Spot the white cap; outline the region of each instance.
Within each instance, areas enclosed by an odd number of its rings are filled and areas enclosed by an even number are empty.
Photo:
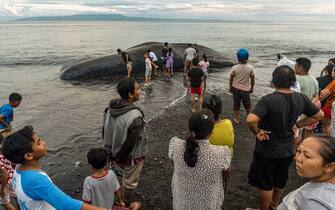
[[[285,57],[284,57],[278,61],[277,66],[277,67],[286,65],[292,68],[293,69],[294,69],[295,63],[294,61],[290,60]]]

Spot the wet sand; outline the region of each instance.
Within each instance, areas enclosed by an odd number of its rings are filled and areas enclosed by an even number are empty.
[[[173,168],[171,162],[167,157],[169,140],[175,136],[185,138],[188,134],[188,119],[191,114],[189,97],[187,97],[173,106],[169,108],[161,115],[148,123],[149,137],[148,152],[141,178],[140,185],[136,194],[137,199],[141,201],[145,210],[172,210],[171,182]],[[227,190],[225,194],[225,210],[236,210],[245,209],[245,207],[257,207],[257,191],[247,183],[247,175],[252,158],[255,139],[248,129],[244,121],[238,125],[234,124],[235,134],[234,156],[232,162],[232,174],[229,180]],[[61,167],[53,170],[54,174],[52,177],[53,181],[64,191],[74,197],[80,199],[82,191],[82,185],[85,177],[89,174],[90,170],[86,160],[86,154],[89,148],[80,148],[75,156],[80,157],[82,161],[72,168],[67,168]],[[293,163],[290,172],[290,177],[285,194],[302,185],[305,182],[295,174],[294,165]],[[232,99],[230,95],[224,93],[220,93],[224,104],[222,117],[232,119],[231,103]],[[100,139],[90,145],[97,147],[101,146]]]

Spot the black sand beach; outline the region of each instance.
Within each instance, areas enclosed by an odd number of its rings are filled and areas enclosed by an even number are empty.
[[[188,135],[188,119],[191,113],[189,101],[187,97],[175,105],[166,110],[165,113],[158,117],[148,123],[149,136],[148,153],[142,174],[139,188],[137,192],[136,196],[142,203],[145,210],[172,210],[171,180],[173,168],[171,163],[167,156],[169,140],[174,136],[185,137]],[[235,136],[234,157],[232,163],[232,174],[229,180],[227,190],[225,197],[225,210],[236,210],[245,209],[245,207],[257,207],[257,191],[247,183],[247,175],[252,157],[255,138],[249,131],[244,121],[238,125],[234,124]],[[60,169],[58,173],[53,177],[53,181],[62,189],[74,197],[79,199],[81,198],[82,186],[84,179],[89,173],[89,168],[86,159],[86,151],[83,147],[83,150],[78,151],[77,155],[82,156],[82,161],[77,167],[70,169]],[[290,178],[285,193],[295,189],[302,185],[304,181],[296,175],[293,163],[290,172]],[[231,100],[231,96],[224,93],[219,94],[226,105],[223,109],[223,117],[232,119]],[[101,146],[100,139],[95,146]]]

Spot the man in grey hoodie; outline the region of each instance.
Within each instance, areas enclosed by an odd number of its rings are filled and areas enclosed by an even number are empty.
[[[143,112],[140,108],[132,103],[139,100],[141,90],[137,82],[132,78],[127,78],[120,80],[117,86],[117,91],[121,98],[121,99],[110,100],[109,107],[105,109],[104,118],[103,134],[102,137],[103,143],[108,155],[110,162],[117,165],[123,169],[122,185],[125,201],[128,205],[134,201],[133,196],[134,190],[137,188],[141,171],[143,167],[143,162],[145,157],[147,141],[148,137],[147,136]]]

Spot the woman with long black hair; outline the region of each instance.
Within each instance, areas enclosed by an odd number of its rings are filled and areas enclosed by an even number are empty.
[[[200,113],[193,113],[189,120],[189,125],[190,135],[186,141],[175,137],[171,139],[169,147],[169,158],[173,161],[174,171],[172,181],[173,209],[178,210],[192,209],[193,210],[217,210],[221,209],[224,198],[224,190],[222,182],[222,173],[229,168],[231,159],[230,151],[227,146],[218,146],[210,144],[208,139],[213,130],[214,124],[213,118],[210,114]]]

